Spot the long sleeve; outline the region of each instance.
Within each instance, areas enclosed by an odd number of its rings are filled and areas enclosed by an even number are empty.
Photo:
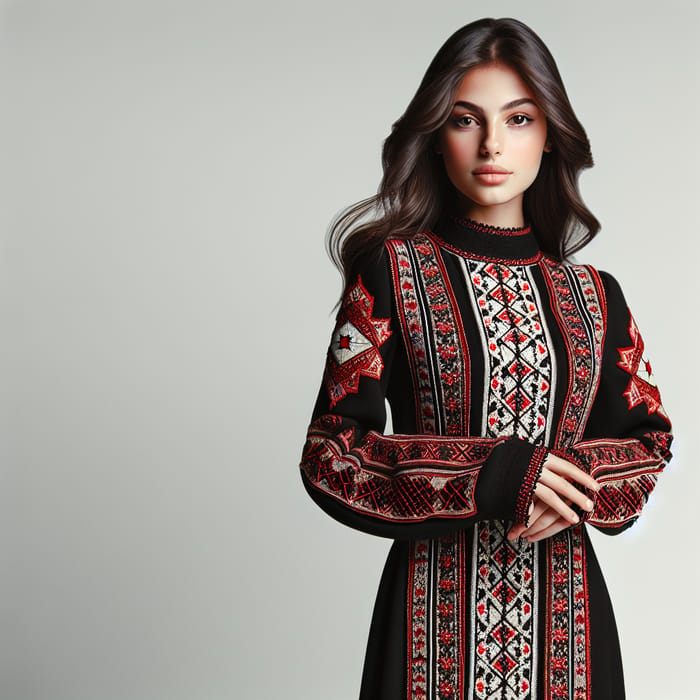
[[[454,531],[474,521],[491,518],[506,518],[524,521],[547,450],[516,438],[489,438],[414,434],[383,435],[386,420],[385,399],[402,338],[394,307],[394,295],[388,257],[384,252],[364,261],[351,277],[342,301],[330,345],[323,380],[302,455],[301,472],[307,490],[316,503],[338,521],[366,532],[396,539],[434,537]]]
[[[638,517],[657,481],[658,476],[670,458],[671,424],[661,404],[659,392],[644,352],[644,343],[616,280],[606,273],[601,273],[607,296],[607,325],[603,356],[600,386],[581,442],[560,454],[583,466],[603,486],[596,497],[594,511],[586,516],[586,521],[609,534],[617,534],[633,524]]]

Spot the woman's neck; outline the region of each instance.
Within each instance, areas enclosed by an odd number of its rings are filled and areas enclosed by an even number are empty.
[[[480,205],[463,197],[456,204],[456,211],[459,216],[494,228],[513,229],[523,228],[525,223],[521,197],[496,205]]]

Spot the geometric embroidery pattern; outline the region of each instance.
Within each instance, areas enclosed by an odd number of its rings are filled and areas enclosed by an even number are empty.
[[[390,242],[389,252],[392,260],[392,272],[394,276],[394,292],[401,295],[396,304],[403,333],[416,396],[416,420],[418,432],[425,434],[437,434],[435,388],[432,382],[427,343],[428,334],[425,330],[423,318],[421,314],[417,287],[419,283],[411,259],[407,242],[397,240]]]
[[[553,369],[546,335],[526,267],[470,260],[461,262],[480,328],[485,360],[491,364],[485,371],[490,380],[485,390],[482,432],[488,436],[516,435],[535,444],[544,442],[547,434]],[[506,525],[500,521],[484,521],[477,525],[475,544],[477,563],[473,587],[474,643],[473,657],[474,697],[480,700],[523,700],[534,696],[533,687],[536,676],[536,566],[538,547],[523,541],[508,542]]]
[[[357,281],[348,291],[344,297],[329,350],[324,380],[329,394],[331,409],[349,393],[357,393],[361,374],[376,379],[380,379],[384,364],[378,348],[392,335],[389,329],[390,319],[372,319],[374,300],[369,294],[358,277]]]
[[[464,435],[468,431],[469,415],[468,389],[470,380],[470,372],[467,345],[463,335],[462,326],[457,320],[457,305],[445,270],[435,243],[428,237],[421,235],[414,240],[414,247],[424,283],[424,288],[433,331],[435,360],[437,365],[436,387],[441,391],[440,404],[445,434],[452,435]]]
[[[486,371],[491,380],[485,406],[485,433],[491,436],[516,435],[535,444],[541,444],[546,428],[552,378],[552,364],[547,341],[525,266],[507,266],[491,262],[469,261],[464,266],[478,318],[481,322],[485,354],[491,366]]]
[[[573,451],[575,456],[602,486],[596,497],[594,510],[585,520],[599,527],[619,527],[636,519],[647,501],[668,458],[671,438],[668,432],[652,431],[635,439],[595,440],[578,443]]]
[[[464,617],[463,582],[464,531],[454,535],[440,538],[437,542],[436,580],[437,584],[437,613],[436,617],[437,643],[437,680],[438,698],[451,698],[462,697],[464,661],[463,656],[463,621]]]
[[[358,440],[354,424],[344,427],[344,419],[328,413],[311,424],[304,449],[302,467],[312,484],[357,511],[398,521],[416,521],[438,515],[445,517],[463,517],[475,514],[474,491],[479,470],[499,440],[473,439],[467,444],[457,439],[437,436],[392,436],[370,431]]]
[[[569,361],[569,382],[556,436],[556,447],[566,448],[575,443],[581,436],[593,403],[599,380],[604,338],[604,303],[600,298],[590,270],[587,266],[562,266],[544,258],[548,267],[542,267],[550,294],[550,301],[561,329]]]
[[[484,700],[518,700],[537,696],[532,690],[536,679],[536,666],[534,656],[536,614],[533,580],[537,560],[536,553],[538,548],[522,540],[512,543],[507,540],[507,530],[501,521],[484,522],[477,528],[476,569],[474,674],[474,697]]]
[[[408,696],[409,700],[424,700],[429,697],[446,698],[461,698],[463,691],[463,647],[461,643],[463,629],[461,573],[464,569],[462,560],[464,553],[464,532],[460,532],[434,540],[421,540],[414,543],[409,574],[410,615]],[[429,592],[434,584],[436,603],[429,605]],[[436,641],[433,647],[430,638],[434,636]]]
[[[428,236],[420,234],[411,241],[391,241],[389,246],[395,293],[401,294],[397,306],[417,398],[417,424],[423,433],[464,436],[468,431],[469,380],[470,372],[467,348],[455,299],[435,243]],[[463,637],[464,603],[464,535],[456,534],[434,540],[420,540],[413,543],[409,564],[407,624],[408,640],[408,691],[410,699],[462,697],[464,680]],[[470,438],[470,442],[462,445],[479,444],[480,438]]]
[[[428,605],[428,590],[430,563],[432,559],[430,555],[433,544],[432,540],[419,540],[414,543],[409,564],[408,593],[410,597],[409,601],[408,634],[408,681],[407,685],[408,695],[407,700],[424,699],[430,697],[428,685],[430,678],[428,663],[429,650],[428,627],[431,622],[429,618],[430,612]]]
[[[624,395],[627,399],[630,409],[642,403],[646,403],[648,414],[658,413],[666,418],[666,414],[661,404],[660,394],[653,376],[650,363],[644,355],[644,342],[633,318],[630,314],[629,334],[632,341],[632,347],[618,348],[620,361],[616,364],[631,375],[632,375]]]
[[[599,380],[603,354],[605,299],[600,296],[593,269],[585,266],[563,266],[546,259],[543,268],[552,306],[561,330],[569,360],[569,381],[556,438],[557,448],[568,448],[580,438],[592,407]],[[578,525],[554,536],[547,541],[548,596],[545,635],[544,697],[587,699],[590,674],[588,662],[590,638],[587,628],[588,598],[582,537],[582,526]],[[559,455],[572,460],[568,452]]]
[[[547,540],[549,589],[548,603],[549,609],[546,646],[548,658],[543,697],[555,699],[564,698],[575,700],[586,700],[589,696],[589,662],[588,605],[587,584],[585,580],[585,556],[582,537],[582,525],[558,533]]]
[[[414,237],[410,244],[402,241],[392,241],[390,250],[395,264],[395,289],[400,290],[401,298],[397,305],[408,352],[413,379],[419,397],[417,423],[421,432],[455,435],[465,435],[468,427],[468,410],[469,362],[466,343],[458,317],[456,301],[435,244],[428,236],[421,234]],[[427,321],[430,326],[428,333],[423,332]],[[426,344],[426,338],[430,339],[430,348]]]

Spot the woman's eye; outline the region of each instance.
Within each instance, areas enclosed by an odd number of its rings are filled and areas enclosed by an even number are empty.
[[[475,119],[471,116],[467,115],[463,115],[458,117],[453,122],[458,126],[464,128],[474,127],[477,123]]]
[[[522,126],[534,120],[529,117],[522,114],[518,114],[511,117],[510,121],[516,126]]]

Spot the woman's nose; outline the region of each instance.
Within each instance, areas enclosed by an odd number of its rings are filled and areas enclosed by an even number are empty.
[[[502,148],[500,135],[496,126],[492,125],[487,127],[484,137],[480,147],[480,154],[484,157],[492,157],[501,154]]]

